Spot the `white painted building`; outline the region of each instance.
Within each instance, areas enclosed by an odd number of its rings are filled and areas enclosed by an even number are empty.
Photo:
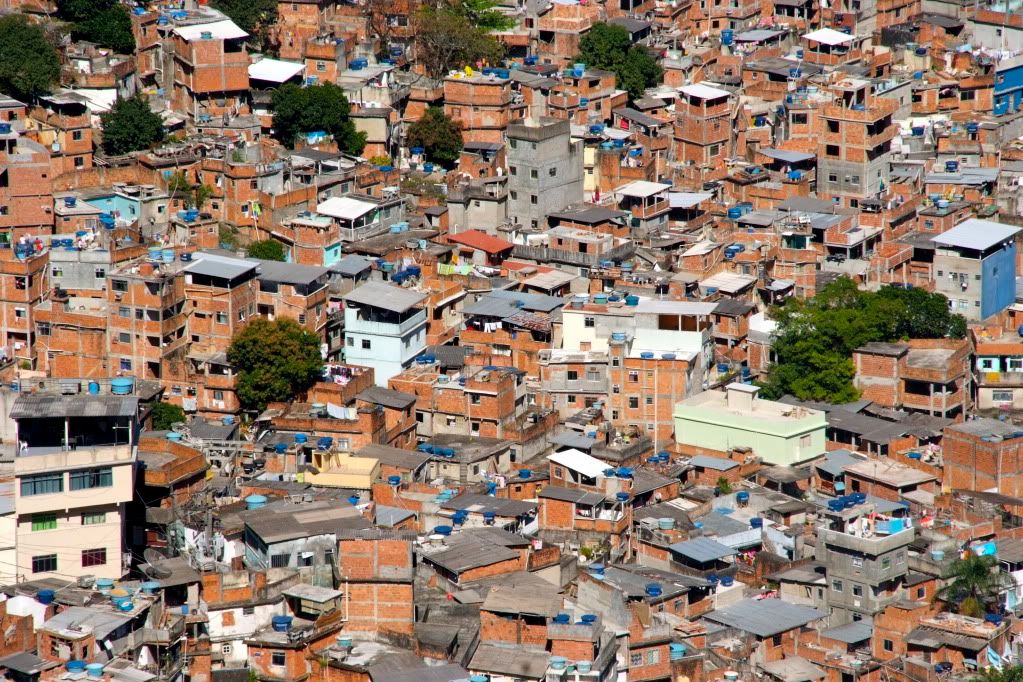
[[[380,282],[367,282],[344,297],[345,305],[345,361],[350,364],[372,367],[375,373],[375,383],[380,386],[387,386],[388,380],[410,366],[415,358],[426,349],[427,312],[420,306],[428,296],[421,292]]]

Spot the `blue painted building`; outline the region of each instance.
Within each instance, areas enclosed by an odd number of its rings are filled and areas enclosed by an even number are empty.
[[[931,239],[935,246],[933,273],[936,290],[949,298],[949,308],[972,322],[986,320],[1015,302],[1016,261],[1017,241],[1022,230],[1015,226],[979,219],[971,219]]]
[[[1002,115],[1019,111],[1023,106],[1023,58],[1016,58],[1000,62],[996,68],[993,103],[994,102],[994,115]]]

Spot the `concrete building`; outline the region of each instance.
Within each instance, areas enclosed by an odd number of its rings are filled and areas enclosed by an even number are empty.
[[[118,395],[64,395],[42,393],[19,396],[10,414],[17,424],[18,453],[15,459],[15,481],[14,502],[17,525],[16,545],[18,578],[37,579],[49,577],[72,578],[85,575],[117,579],[123,574],[124,508],[134,495],[134,470],[140,426],[138,397]]]
[[[761,399],[757,395],[759,388],[751,385],[734,383],[727,386],[725,391],[705,391],[675,405],[675,439],[679,452],[694,455],[701,454],[720,455],[738,448],[748,448],[767,464],[792,464],[824,452],[826,423],[824,412]]]
[[[969,321],[981,321],[997,314],[1015,302],[1016,257],[1017,251],[1015,241],[1022,229],[1011,225],[979,219],[971,219],[931,239],[935,246],[933,273],[935,290],[948,298],[950,310],[962,315]]]
[[[571,127],[568,121],[543,117],[539,119],[526,119],[520,123],[509,123],[507,132],[508,144],[507,157],[509,169],[508,189],[510,194],[508,213],[512,223],[535,228],[546,227],[546,216],[583,200],[583,142],[571,138]]]
[[[901,586],[908,571],[908,547],[915,537],[914,529],[908,526],[904,519],[879,516],[874,504],[866,503],[839,511],[821,510],[817,536],[816,559],[825,564],[828,579],[827,602],[832,610],[832,626],[872,616],[901,597]]]
[[[389,380],[410,366],[414,358],[422,353],[426,346],[426,312],[420,305],[428,295],[409,289],[404,289],[380,282],[368,282],[345,296],[345,335],[346,339],[345,360],[350,363],[373,368],[377,385],[386,387]]]

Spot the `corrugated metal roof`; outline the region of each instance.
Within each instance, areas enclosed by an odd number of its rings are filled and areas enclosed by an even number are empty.
[[[104,395],[82,395],[68,396],[45,393],[18,395],[9,415],[12,419],[81,417],[137,417],[139,399],[135,397]]]
[[[420,292],[402,288],[380,282],[373,281],[364,283],[343,298],[348,303],[353,303],[371,306],[394,312],[404,312],[414,307],[426,299],[427,295]]]
[[[873,633],[873,625],[865,621],[855,621],[847,624],[825,630],[821,632],[822,636],[849,644],[853,644],[861,642],[871,638]]]
[[[726,471],[739,466],[739,464],[729,459],[702,455],[696,455],[689,462],[691,466],[718,471]]]
[[[674,553],[687,557],[699,563],[703,563],[735,555],[736,553],[734,549],[709,538],[697,538],[669,545],[669,549]]]
[[[704,616],[709,620],[761,637],[767,637],[782,633],[826,617],[826,613],[810,607],[794,604],[778,599],[745,599],[724,609],[716,610]]]
[[[969,219],[947,231],[931,238],[935,244],[983,251],[1015,237],[1021,231],[1019,227],[981,219]]]

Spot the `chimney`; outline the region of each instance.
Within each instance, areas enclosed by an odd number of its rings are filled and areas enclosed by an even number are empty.
[[[756,398],[760,388],[754,385],[735,382],[726,386],[726,398],[727,408],[733,411],[747,413],[753,411]]]

